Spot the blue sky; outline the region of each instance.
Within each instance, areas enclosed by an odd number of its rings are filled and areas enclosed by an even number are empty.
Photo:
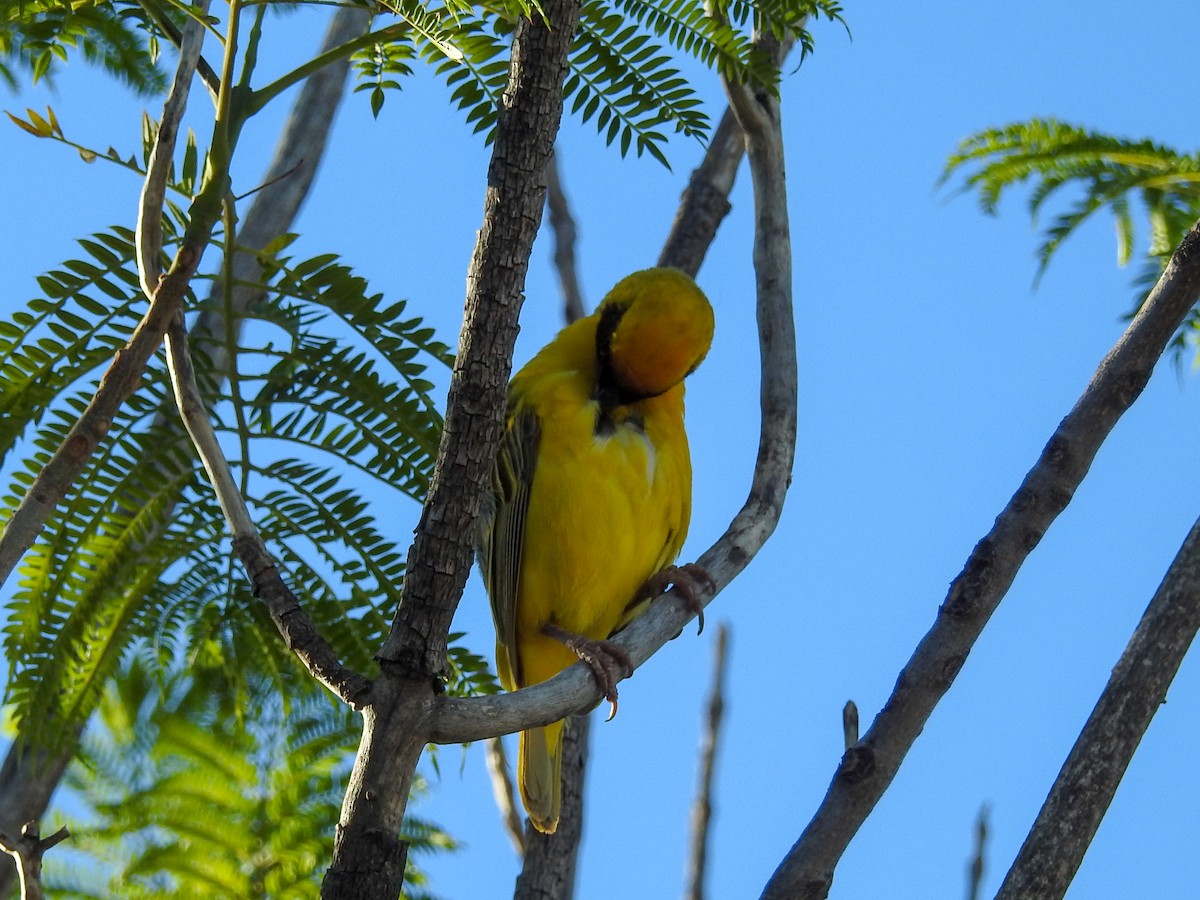
[[[1018,195],[987,219],[971,199],[934,186],[944,160],[961,138],[980,128],[1043,115],[1192,149],[1195,113],[1188,103],[1200,6],[1180,3],[1056,3],[968,4],[940,0],[919,4],[846,3],[852,41],[838,24],[816,27],[817,52],[783,82],[800,370],[800,430],[794,482],[777,535],[708,612],[731,626],[727,728],[719,757],[710,882],[712,898],[755,897],[822,797],[841,754],[840,708],[853,698],[867,726],[974,545],[987,530],[1120,331],[1131,297],[1130,274],[1116,268],[1112,223],[1100,216],[1069,241],[1034,291],[1036,235]],[[840,863],[832,898],[961,898],[975,815],[984,802],[992,809],[985,892],[995,890],[1141,613],[1200,509],[1193,468],[1199,435],[1195,376],[1166,362],[1098,455],[1088,478],[1028,562],[887,793]],[[487,150],[465,127],[438,80],[423,71],[372,120],[364,94],[345,104],[315,192],[300,218],[301,252],[336,251],[390,297],[407,297],[450,344],[457,333],[468,258],[481,217]],[[594,729],[578,899],[676,896],[682,890],[686,833],[713,636],[684,633],[621,687],[620,715]],[[1197,783],[1188,762],[1200,740],[1200,669],[1189,658],[1151,727],[1069,895],[1073,898],[1186,896],[1200,879]],[[757,418],[748,178],[743,171],[730,215],[699,278],[718,314],[715,348],[688,388],[697,493],[688,560],[714,541],[743,501],[754,459]],[[122,170],[73,161],[72,152],[0,127],[0,200],[9,220],[0,249],[0,312],[7,314],[36,290],[34,276],[73,254],[73,239],[133,217],[139,185]],[[579,226],[581,279],[590,304],[624,273],[653,263],[700,147],[681,137],[670,144],[673,173],[648,158],[622,160],[585,125],[566,123],[560,146],[564,178]],[[437,891],[451,900],[505,896],[519,865],[499,827],[478,747],[444,750],[434,793],[417,808],[467,843],[460,855],[427,861]],[[69,135],[98,146],[138,147],[141,101],[75,66],[60,78],[57,94],[40,87],[4,101],[5,109],[52,104]],[[516,361],[526,360],[561,324],[548,240],[536,246]],[[240,152],[240,191],[254,186],[272,147],[282,108],[253,128]],[[490,653],[491,625],[483,590],[473,577],[455,622],[478,650]],[[381,509],[385,530],[403,543],[418,519],[415,505]],[[691,67],[715,119],[722,103],[716,82]],[[273,52],[284,58],[316,39],[296,28]]]

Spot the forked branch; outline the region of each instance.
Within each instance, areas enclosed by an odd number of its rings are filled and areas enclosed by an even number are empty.
[[[754,186],[755,218],[754,258],[762,378],[760,389],[761,421],[759,449],[750,495],[721,538],[696,561],[713,577],[714,589],[697,591],[697,598],[705,605],[749,563],[777,525],[789,484],[795,445],[797,380],[791,285],[791,252],[778,98],[766,91],[754,92],[745,86],[731,85],[728,89],[739,94],[739,103],[751,113],[742,123]],[[589,669],[579,663],[547,681],[509,694],[469,699],[437,697],[431,712],[431,740],[440,743],[470,741],[550,723],[595,704],[600,694]],[[613,639],[638,667],[670,640],[695,616],[674,590]]]

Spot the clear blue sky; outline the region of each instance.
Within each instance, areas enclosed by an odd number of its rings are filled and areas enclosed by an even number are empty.
[[[824,21],[816,30],[817,52],[783,83],[801,378],[799,445],[792,492],[776,537],[708,612],[732,627],[727,726],[719,760],[711,865],[712,898],[754,897],[820,802],[841,754],[840,708],[852,698],[869,724],[976,541],[983,536],[1118,334],[1132,295],[1128,273],[1117,270],[1111,222],[1100,217],[1071,239],[1033,291],[1035,237],[1020,197],[1004,204],[999,220],[981,216],[972,198],[933,189],[943,161],[960,138],[981,127],[1044,115],[1189,149],[1197,145],[1192,90],[1200,6],[1187,3],[936,3],[846,3],[853,39]],[[1034,553],[881,803],[841,861],[832,898],[961,898],[975,815],[985,802],[992,811],[985,893],[995,890],[1144,607],[1200,509],[1193,468],[1200,439],[1194,375],[1165,363],[1105,446],[1075,499]],[[301,217],[302,252],[337,251],[390,297],[405,297],[454,343],[470,250],[480,221],[487,152],[429,73],[421,73],[372,120],[363,94],[345,104],[315,194]],[[676,897],[681,890],[701,712],[708,686],[712,635],[683,634],[622,686],[620,715],[595,727],[578,899]],[[1200,671],[1191,658],[1136,757],[1069,896],[1073,898],[1182,897],[1200,883],[1197,786],[1190,762],[1200,741]],[[718,311],[714,351],[689,384],[689,414],[697,485],[689,560],[715,540],[743,500],[753,462],[757,421],[748,177],[742,177],[733,211],[699,277]],[[69,151],[0,127],[0,202],[9,220],[0,249],[0,311],[6,315],[35,291],[34,276],[73,254],[73,239],[133,217],[139,184],[115,168],[72,162]],[[580,271],[591,304],[620,276],[654,261],[699,147],[681,138],[671,144],[672,173],[650,159],[621,161],[587,126],[567,123],[559,151],[580,231]],[[478,748],[443,750],[440,782],[417,810],[467,843],[461,855],[426,861],[438,892],[450,900],[506,896],[518,865],[499,827]],[[6,109],[53,104],[69,136],[130,151],[139,145],[139,100],[73,67],[52,94],[40,88],[4,101]],[[550,338],[561,320],[547,241],[536,246],[517,363]],[[473,578],[456,620],[476,648],[490,653],[491,625],[481,585]],[[241,191],[255,185],[277,132],[272,118],[242,147]],[[403,543],[418,519],[416,507],[382,509],[386,530]],[[714,118],[722,107],[716,83],[702,85]]]

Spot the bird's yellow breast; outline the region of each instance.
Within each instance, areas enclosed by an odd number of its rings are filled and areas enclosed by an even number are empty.
[[[548,621],[592,639],[606,638],[624,622],[629,604],[645,581],[676,558],[686,533],[691,487],[690,461],[682,425],[682,385],[662,396],[616,412],[608,422],[603,419],[599,405],[587,395],[591,382],[587,374],[575,371],[541,381],[531,400],[539,413],[541,440],[529,499],[516,609],[517,642],[524,647],[541,645],[535,653],[523,652],[523,682],[529,684],[548,677],[573,660],[572,652],[539,632]]]

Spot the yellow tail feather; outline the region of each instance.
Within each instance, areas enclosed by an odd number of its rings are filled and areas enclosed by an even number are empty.
[[[537,830],[544,833],[552,833],[556,830],[560,816],[562,743],[564,722],[560,721],[541,728],[531,729],[520,734],[519,743],[518,780],[523,801],[532,823]]]

